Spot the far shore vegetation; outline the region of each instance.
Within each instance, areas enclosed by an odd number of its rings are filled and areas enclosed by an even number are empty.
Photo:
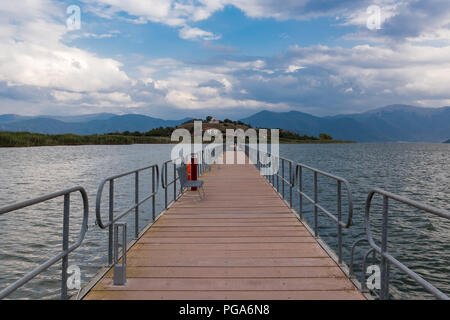
[[[179,141],[171,141],[171,136],[173,131],[178,128],[184,128],[193,133],[193,119],[175,127],[160,127],[144,132],[137,131],[133,132],[129,131],[87,135],[65,134],[47,134],[24,132],[0,132],[0,147],[22,147],[45,146],[74,145],[119,145],[142,144],[175,144]],[[318,137],[305,135],[300,135],[287,130],[280,129],[279,134],[279,142],[285,144],[310,143],[348,143],[351,141],[333,140],[330,134],[322,133]],[[216,120],[212,123],[209,116],[203,124],[203,129],[220,129],[223,133],[227,129],[240,129],[247,130],[250,126],[239,121],[232,121],[228,119],[221,121]],[[268,131],[268,143],[270,143],[270,131]],[[260,128],[255,128],[257,132]],[[224,136],[224,144],[226,139]]]

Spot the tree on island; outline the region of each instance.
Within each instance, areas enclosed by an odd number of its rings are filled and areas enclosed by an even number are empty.
[[[326,133],[320,133],[319,138],[321,140],[331,140],[333,139],[332,136]]]

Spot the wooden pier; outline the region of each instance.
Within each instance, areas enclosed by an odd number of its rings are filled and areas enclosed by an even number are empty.
[[[215,165],[200,178],[205,182],[206,199],[200,200],[197,192],[188,191],[165,212],[161,218],[134,244],[127,254],[127,284],[123,286],[113,286],[112,269],[88,292],[84,299],[289,299],[365,299],[362,295],[264,178],[252,164],[238,165]]]

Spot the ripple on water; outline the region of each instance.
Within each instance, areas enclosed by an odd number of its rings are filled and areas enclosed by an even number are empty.
[[[170,157],[171,145],[134,145],[130,146],[77,146],[0,149],[0,206],[20,201],[77,185],[83,185],[88,192],[91,210],[89,223],[90,227],[82,246],[70,255],[69,264],[77,264],[81,268],[83,282],[88,281],[107,261],[107,232],[93,226],[95,197],[99,183],[106,177],[153,163],[161,164]],[[349,249],[354,240],[365,235],[363,217],[365,200],[368,192],[375,187],[380,187],[392,192],[442,208],[450,210],[448,195],[450,191],[450,145],[428,144],[340,144],[336,145],[280,145],[281,156],[345,177],[351,183],[354,200],[354,216],[352,229],[344,231],[344,259],[349,262]],[[62,201],[54,201],[32,209],[23,210],[0,217],[0,288],[4,287],[61,250]],[[396,258],[426,278],[446,293],[450,293],[450,263],[449,259],[450,241],[450,224],[440,219],[393,205],[390,217],[390,249]],[[59,278],[61,265],[57,264],[15,293],[11,298],[35,298],[58,299],[60,287]],[[430,298],[419,286],[393,267],[391,291],[394,298]],[[134,181],[125,179],[116,185],[117,212],[131,204],[135,196],[130,191]],[[320,202],[334,212],[336,187],[328,181],[320,179]],[[320,216],[320,235],[336,250],[336,226],[325,217]],[[81,206],[78,198],[73,196],[71,207],[71,240],[76,239],[81,221]],[[380,240],[381,202],[374,203],[372,214],[374,237]],[[142,209],[141,225],[151,217],[151,210],[149,206]],[[160,190],[156,206],[158,211],[163,208],[163,194]],[[309,205],[305,218],[312,225],[312,211]],[[106,191],[102,207],[107,209],[108,201]],[[357,248],[357,257],[361,257],[366,249]],[[312,175],[306,185],[311,195]],[[128,241],[132,238],[132,228],[129,228]],[[135,225],[130,217],[126,221],[131,225]],[[143,187],[150,184],[142,178]],[[294,201],[294,205],[298,210],[298,201]],[[142,192],[149,189],[141,188]]]

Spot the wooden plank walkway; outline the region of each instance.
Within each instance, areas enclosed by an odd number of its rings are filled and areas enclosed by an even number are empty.
[[[200,178],[205,181],[206,198],[200,201],[197,192],[188,192],[167,211],[127,253],[127,286],[116,286],[112,285],[112,269],[91,290],[84,299],[365,299],[362,295],[295,216],[252,164],[214,166]]]

